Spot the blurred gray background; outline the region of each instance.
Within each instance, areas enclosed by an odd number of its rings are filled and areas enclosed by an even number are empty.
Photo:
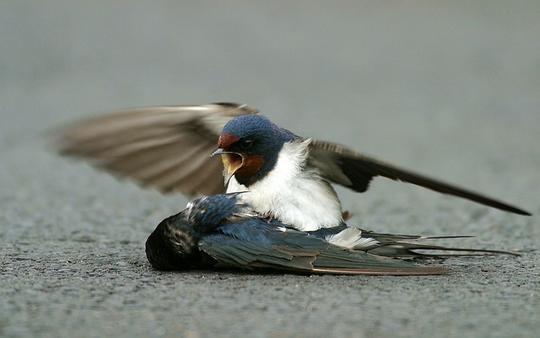
[[[345,206],[355,214],[354,223],[373,230],[430,234],[470,234],[479,236],[457,245],[520,250],[524,256],[447,259],[453,273],[442,277],[365,277],[266,275],[199,272],[167,273],[152,271],[144,256],[143,243],[158,221],[182,209],[186,201],[182,196],[162,196],[98,172],[84,164],[60,158],[46,144],[52,130],[76,119],[125,107],[159,104],[190,104],[235,100],[255,106],[275,121],[300,134],[341,142],[372,155],[508,200],[538,215],[540,211],[540,3],[536,1],[226,1],[129,1],[99,2],[47,1],[4,1],[0,2],[0,337],[138,337],[153,336],[176,337],[235,336],[264,337],[312,336],[361,337],[533,337],[540,331],[540,274],[538,254],[539,218],[511,215],[406,185],[376,179],[369,194],[358,195],[341,190]]]

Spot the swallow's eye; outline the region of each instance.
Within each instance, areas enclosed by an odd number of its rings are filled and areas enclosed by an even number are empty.
[[[254,140],[252,139],[240,139],[242,140],[238,141],[238,147],[242,150],[246,150],[250,149],[253,145],[254,144]]]

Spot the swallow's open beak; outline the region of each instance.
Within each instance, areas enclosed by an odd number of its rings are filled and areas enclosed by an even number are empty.
[[[213,157],[217,155],[221,155],[221,157],[225,170],[224,176],[225,182],[225,187],[227,187],[230,180],[234,175],[244,164],[244,157],[241,153],[227,151],[222,148],[218,148],[212,152],[210,156]]]
[[[225,149],[219,148],[215,149],[211,154],[210,157],[213,157],[217,155],[221,155],[227,153],[229,153],[224,150]]]

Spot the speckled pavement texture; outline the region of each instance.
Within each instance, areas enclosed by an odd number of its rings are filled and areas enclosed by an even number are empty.
[[[538,247],[540,215],[540,4],[536,1],[505,2],[501,1],[322,2],[186,2],[176,1],[142,2],[3,1],[0,5],[0,266],[0,337],[536,337],[540,329],[540,276]],[[144,257],[144,240],[159,221],[183,208],[187,201],[181,196],[163,196],[101,173],[82,163],[60,158],[46,145],[52,129],[84,116],[130,106],[178,103],[202,103],[225,100],[240,101],[258,107],[277,122],[301,134],[340,142],[387,160],[467,186],[514,203],[536,213],[532,218],[507,214],[403,184],[376,179],[369,194],[358,195],[342,190],[345,206],[355,214],[354,223],[378,231],[431,234],[469,234],[478,236],[458,244],[471,247],[521,250],[522,257],[453,258],[445,262],[452,270],[449,275],[436,277],[371,277],[270,275],[200,272],[165,273],[152,270]]]

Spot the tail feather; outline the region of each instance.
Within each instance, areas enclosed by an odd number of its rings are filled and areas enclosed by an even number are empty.
[[[505,254],[507,255],[520,256],[519,253],[510,251],[486,249],[476,249],[456,247],[450,247],[435,245],[431,245],[415,243],[401,242],[396,242],[380,246],[369,251],[371,253],[384,256],[393,257],[423,257],[427,258],[432,257],[468,256]],[[440,253],[424,252],[425,251],[440,251]],[[451,253],[448,252],[466,252],[461,254]]]
[[[446,239],[467,238],[471,238],[476,236],[466,235],[455,235],[433,236],[412,235],[402,234],[379,233],[371,231],[362,230],[362,237],[371,237],[383,243],[387,241],[394,242],[400,240],[414,240],[437,239]]]
[[[422,236],[418,239],[449,239],[466,238],[472,238],[476,236],[468,235],[451,235],[449,236]]]
[[[366,251],[373,254],[390,257],[403,258],[414,258],[423,257],[427,258],[434,257],[463,256],[490,255],[500,254],[520,256],[519,253],[510,251],[489,249],[479,249],[438,245],[430,244],[426,244],[426,241],[445,239],[456,239],[471,238],[476,236],[464,235],[453,235],[431,236],[386,233],[382,233],[366,230],[360,230],[361,237],[367,239],[373,239],[375,244],[368,247],[357,247],[356,249]]]

